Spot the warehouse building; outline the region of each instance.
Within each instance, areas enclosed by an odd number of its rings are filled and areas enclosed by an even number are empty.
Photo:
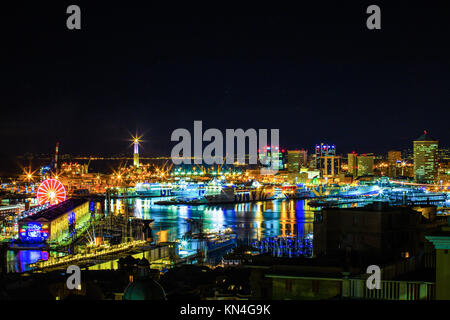
[[[56,241],[70,237],[75,232],[77,225],[81,225],[89,221],[91,215],[90,210],[89,201],[82,199],[72,199],[72,198],[45,209],[35,214],[19,220],[19,239],[24,242],[42,243],[49,241]]]

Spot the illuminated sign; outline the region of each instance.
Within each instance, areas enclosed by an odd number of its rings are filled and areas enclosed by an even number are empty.
[[[75,233],[76,225],[75,212],[72,212],[68,214],[68,221],[69,231],[69,235],[73,235]]]
[[[21,226],[19,230],[19,236],[22,241],[29,242],[44,242],[49,236],[48,224],[41,225],[40,223],[32,222],[31,222]]]

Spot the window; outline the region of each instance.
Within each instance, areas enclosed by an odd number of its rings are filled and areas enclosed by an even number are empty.
[[[285,290],[288,292],[292,292],[292,281],[291,279],[287,279],[285,282]]]
[[[312,280],[312,292],[315,293],[319,293],[319,284],[320,284],[319,280]]]

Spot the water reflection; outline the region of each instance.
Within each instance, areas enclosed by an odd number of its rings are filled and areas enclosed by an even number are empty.
[[[163,206],[154,204],[155,200],[151,199],[128,200],[127,207],[113,214],[121,214],[122,210],[140,219],[153,219],[154,234],[156,241],[174,241],[181,238],[190,228],[187,219],[202,221],[204,229],[215,231],[223,231],[227,228],[231,228],[237,235],[239,240],[250,243],[254,240],[260,240],[265,237],[288,236],[304,237],[313,232],[312,225],[315,208],[310,208],[305,200],[278,200],[263,202],[231,204],[211,206],[202,205],[198,206],[177,205]]]
[[[208,206],[206,205],[196,206],[178,205],[162,206],[154,203],[162,198],[138,199],[116,200],[111,201],[109,208],[112,215],[127,215],[142,219],[153,219],[153,235],[156,242],[174,241],[181,238],[192,228],[187,219],[202,221],[204,230],[221,231],[230,228],[236,233],[238,242],[248,244],[268,238],[279,237],[296,237],[300,239],[312,236],[313,230],[314,211],[319,209],[309,207],[306,200],[277,200],[262,202]],[[9,272],[21,272],[29,270],[28,265],[41,259],[47,261],[49,252],[34,250],[23,250],[17,252],[9,251],[7,259]],[[97,204],[96,208],[106,212],[106,203]]]
[[[7,252],[7,271],[13,273],[20,272],[24,272],[30,270],[30,268],[28,265],[36,262],[39,260],[48,260],[49,256],[49,252],[45,251],[35,250],[25,250],[13,251],[11,250]]]

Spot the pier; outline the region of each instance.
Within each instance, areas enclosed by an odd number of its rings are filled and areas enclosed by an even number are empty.
[[[158,245],[151,244],[150,242],[142,240],[138,240],[116,245],[107,245],[89,248],[84,252],[78,254],[59,257],[53,257],[46,261],[39,261],[29,266],[35,271],[52,271],[66,268],[71,265],[76,265],[81,268],[85,268],[125,257],[131,255],[148,252],[150,257],[151,257],[150,262],[164,258],[170,258],[170,244]]]

